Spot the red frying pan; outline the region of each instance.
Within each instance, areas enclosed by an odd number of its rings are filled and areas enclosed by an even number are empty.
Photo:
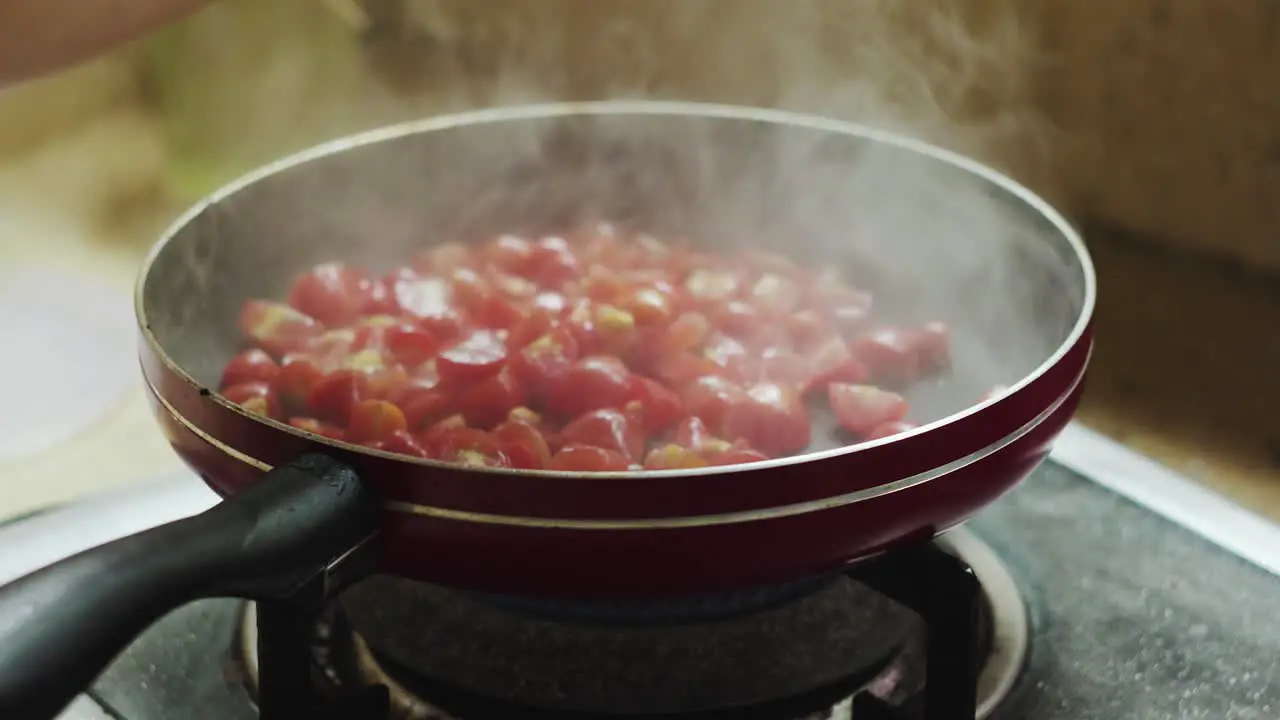
[[[0,704],[58,686],[87,683],[131,636],[176,603],[211,594],[268,594],[286,589],[290,568],[309,569],[379,536],[371,556],[378,571],[480,592],[586,600],[684,597],[786,582],[834,571],[895,546],[924,540],[963,521],[1026,476],[1045,456],[1077,405],[1091,348],[1095,279],[1084,244],[1062,217],[1028,190],[971,160],[908,139],[841,122],[757,109],[656,102],[602,102],[502,109],[436,118],[336,141],[255,172],[193,209],[155,246],[136,291],[143,369],[157,416],[173,447],[226,501],[210,512],[79,555],[0,590],[0,619],[21,605],[29,622],[0,630]],[[216,393],[221,367],[240,345],[235,316],[246,297],[280,297],[297,271],[326,260],[387,268],[432,242],[504,232],[550,233],[587,215],[620,219],[727,254],[754,246],[790,256],[803,264],[846,272],[875,293],[877,306],[899,320],[942,319],[952,330],[952,364],[946,376],[910,391],[921,426],[898,436],[847,446],[822,429],[805,454],[735,466],[600,474],[460,467],[337,442],[246,411]],[[54,659],[58,647],[79,649],[74,660]],[[982,400],[995,385],[1008,389]]]

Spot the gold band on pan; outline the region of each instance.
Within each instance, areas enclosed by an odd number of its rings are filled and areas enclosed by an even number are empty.
[[[641,530],[686,528],[733,524],[767,520],[824,511],[896,492],[943,476],[959,470],[1000,450],[1024,436],[1059,409],[1081,383],[1087,359],[1068,390],[1056,401],[1030,421],[1012,433],[981,449],[937,468],[889,483],[833,497],[781,506],[720,514],[664,518],[586,519],[512,516],[435,507],[393,500],[384,501],[384,508],[390,511],[462,522],[525,527],[585,530]],[[238,450],[213,437],[183,416],[148,383],[151,391],[170,416],[192,433],[230,457],[264,472],[272,470],[271,465]]]

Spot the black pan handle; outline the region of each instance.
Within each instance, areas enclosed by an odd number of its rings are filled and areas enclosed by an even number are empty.
[[[85,690],[122,649],[153,622],[176,607],[204,597],[287,598],[317,584],[325,585],[338,561],[369,545],[378,528],[378,505],[352,469],[326,456],[305,456],[272,471],[237,495],[196,516],[170,523],[82,552],[0,587],[0,718],[7,720],[45,720],[55,717],[74,697]]]

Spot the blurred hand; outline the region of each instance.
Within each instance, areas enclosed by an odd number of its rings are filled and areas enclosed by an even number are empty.
[[[127,43],[192,13],[213,0],[0,0],[0,87],[56,71],[83,61]]]

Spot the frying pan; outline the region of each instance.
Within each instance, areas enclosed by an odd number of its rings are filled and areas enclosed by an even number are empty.
[[[833,120],[751,108],[659,102],[603,102],[519,107],[433,118],[332,142],[256,171],[197,206],[177,222],[151,252],[136,288],[142,367],[155,413],[174,450],[225,500],[211,511],[77,555],[0,589],[0,646],[0,709],[62,706],[67,690],[85,686],[132,636],[174,605],[208,595],[272,597],[314,587],[324,595],[341,584],[332,571],[383,572],[487,594],[597,601],[670,599],[782,584],[835,571],[894,547],[926,540],[966,519],[1026,476],[1045,456],[1077,405],[1091,348],[1095,277],[1083,242],[1060,215],[1028,190],[972,160],[906,138]],[[431,243],[510,232],[553,233],[590,218],[610,218],[722,252],[759,246],[845,273],[855,285],[874,291],[880,315],[905,322],[938,319],[950,324],[953,340],[951,371],[908,396],[923,426],[892,438],[848,446],[824,431],[806,454],[737,466],[639,473],[579,474],[458,467],[342,444],[246,412],[214,393],[222,364],[238,349],[237,308],[248,297],[281,297],[292,275],[317,262],[340,260],[384,270]],[[993,399],[980,399],[997,384],[1009,388]]]

